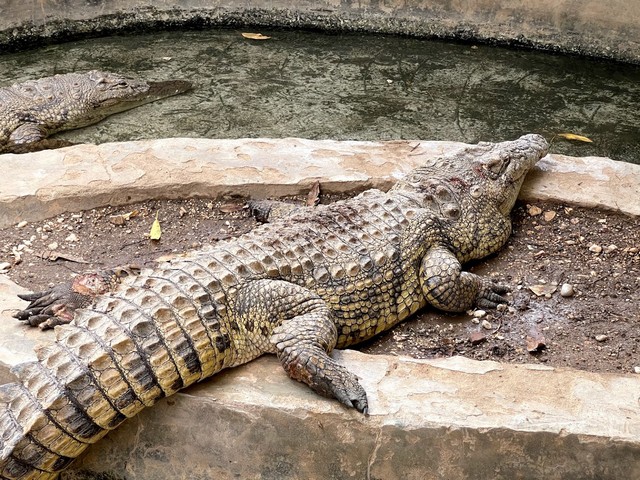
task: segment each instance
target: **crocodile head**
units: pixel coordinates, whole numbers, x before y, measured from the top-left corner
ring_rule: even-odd
[[[527,172],[546,154],[549,146],[545,138],[537,134],[527,134],[516,140],[493,144],[489,143],[481,143],[477,145],[473,156],[470,179],[472,183],[469,189],[469,193],[472,198],[483,198],[485,202],[492,203],[502,215],[508,215],[514,205]]]
[[[175,80],[156,82],[147,82],[143,80],[128,77],[115,73],[99,71],[94,70],[81,75],[74,85],[77,96],[84,97],[86,103],[84,112],[77,116],[77,122],[72,122],[73,126],[66,124],[65,128],[82,126],[95,123],[110,115],[120,112],[163,98],[183,93],[192,89],[191,83],[183,80]]]
[[[490,218],[490,212],[497,210],[502,216],[507,216],[514,205],[525,176],[532,166],[547,153],[548,143],[541,135],[527,134],[516,140],[497,143],[482,142],[465,148],[448,156],[429,159],[423,166],[414,169],[393,188],[405,192],[428,208],[435,208],[445,213],[445,217],[459,218],[461,213],[470,215]]]

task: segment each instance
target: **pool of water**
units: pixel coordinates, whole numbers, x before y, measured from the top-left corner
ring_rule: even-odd
[[[210,31],[181,31],[91,39],[51,46],[15,54],[0,55],[0,86],[57,73],[95,69],[106,69],[157,80],[176,78],[190,79],[195,86],[194,92],[141,107],[110,118],[103,123],[59,135],[75,142],[101,142],[163,137],[294,137],[368,140],[401,139],[451,140],[469,142],[511,139],[529,131],[541,133],[551,140],[556,133],[571,132],[591,137],[593,144],[569,142],[555,137],[551,151],[575,155],[597,155],[640,164],[640,67],[542,53],[485,46],[463,45],[392,36],[286,31],[261,31],[272,38],[262,41],[244,39],[239,30],[214,30]]]

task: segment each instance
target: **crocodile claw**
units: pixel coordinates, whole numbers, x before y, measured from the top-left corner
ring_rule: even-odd
[[[508,303],[508,299],[502,295],[509,293],[510,288],[504,285],[491,282],[492,281],[484,281],[482,287],[478,293],[476,305],[483,308],[495,308],[500,304]]]

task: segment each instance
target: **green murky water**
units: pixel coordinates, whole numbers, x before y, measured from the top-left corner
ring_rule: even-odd
[[[0,85],[57,73],[98,68],[140,75],[151,79],[186,78],[194,82],[196,88],[192,93],[152,104],[118,115],[98,125],[60,135],[74,142],[101,142],[171,136],[224,138],[239,137],[296,137],[370,140],[385,139],[420,139],[470,141],[510,139],[526,132],[540,132],[550,139],[558,132],[580,133],[594,139],[594,144],[578,144],[556,139],[552,151],[576,155],[598,155],[640,164],[640,67],[592,61],[583,59],[484,46],[461,45],[390,36],[321,34],[316,32],[262,31],[273,38],[262,42],[243,39],[239,31],[219,30],[160,33],[93,39],[0,56]]]

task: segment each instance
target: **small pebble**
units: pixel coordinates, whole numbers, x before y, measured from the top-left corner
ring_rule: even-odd
[[[589,248],[589,252],[590,251],[597,254],[602,252],[602,248],[601,246],[596,244],[592,244]]]
[[[473,316],[476,318],[481,318],[485,316],[486,316],[487,312],[484,310],[477,310],[473,312]]]
[[[508,307],[507,305],[503,303],[504,304],[498,304],[496,308],[497,311],[502,312],[506,311]]]
[[[595,336],[595,340],[599,342],[603,342],[607,340],[608,338],[608,336],[603,334],[600,334]]]
[[[11,265],[9,262],[0,262],[0,273],[5,273],[10,269]]]
[[[610,253],[618,248],[615,244],[610,244],[604,249],[605,253]]]
[[[53,242],[49,244],[47,246],[49,250],[56,250],[58,247],[59,246],[57,242]]]
[[[488,320],[483,320],[482,323],[482,327],[485,329],[489,330],[493,328],[491,322],[487,321]]]
[[[640,374],[640,366],[635,366],[634,369],[634,373],[639,374]]]
[[[72,233],[66,237],[65,240],[65,241],[70,242],[75,242],[79,239],[78,238],[74,233]]]
[[[477,345],[483,342],[487,339],[485,334],[483,332],[479,331],[477,332],[473,332],[469,337],[469,341],[470,341],[472,345]]]
[[[564,283],[561,287],[560,294],[563,297],[572,297],[575,293],[575,291],[573,285],[568,283]]]
[[[542,213],[542,209],[539,208],[539,207],[531,205],[529,205],[528,208],[528,214],[531,216],[536,216],[541,214]]]
[[[556,212],[551,210],[547,211],[545,211],[543,216],[545,221],[549,222],[553,220],[555,218],[556,214]]]
[[[27,221],[21,221],[15,226],[18,228],[22,228],[26,226],[27,225]]]

